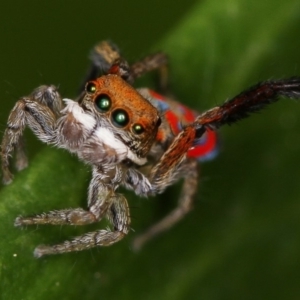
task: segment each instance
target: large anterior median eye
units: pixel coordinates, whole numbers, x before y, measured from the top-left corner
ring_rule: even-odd
[[[129,122],[129,117],[126,111],[122,109],[117,109],[113,111],[111,116],[112,120],[112,123],[117,127],[122,128],[120,127],[125,127]]]
[[[99,94],[95,99],[95,104],[98,110],[100,110],[102,112],[106,112],[110,109],[111,105],[111,100],[109,96],[105,94]]]

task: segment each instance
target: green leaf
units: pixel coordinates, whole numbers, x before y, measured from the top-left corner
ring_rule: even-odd
[[[29,168],[15,175],[15,180],[11,185],[2,187],[0,194],[0,235],[0,288],[3,299],[99,299],[298,299],[300,295],[299,281],[300,219],[300,190],[298,182],[300,175],[298,159],[300,151],[300,106],[295,102],[283,100],[273,107],[234,126],[225,128],[220,133],[221,144],[220,155],[214,161],[201,166],[201,185],[195,201],[195,209],[187,218],[167,233],[152,241],[139,253],[134,253],[130,247],[131,240],[137,233],[131,232],[128,238],[111,247],[76,253],[47,257],[38,260],[33,257],[32,250],[40,243],[56,243],[104,225],[77,227],[29,227],[22,230],[13,226],[14,219],[20,214],[26,215],[70,207],[85,207],[86,191],[90,175],[88,169],[65,151],[48,148],[44,148],[31,159]],[[299,74],[300,24],[300,2],[296,0],[279,1],[214,0],[210,1],[198,1],[173,27],[153,48],[163,50],[171,56],[171,85],[176,97],[186,104],[198,110],[204,110],[221,102],[260,80],[287,77]],[[132,227],[140,233],[152,222],[159,219],[175,205],[179,186],[175,186],[160,197],[144,200],[127,193],[133,218]],[[170,1],[170,10],[181,5]],[[37,152],[30,143],[32,151]]]

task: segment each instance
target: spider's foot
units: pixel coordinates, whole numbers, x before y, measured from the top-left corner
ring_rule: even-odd
[[[40,245],[36,247],[34,251],[34,257],[39,258],[45,255],[57,254],[57,252],[53,247],[46,245]]]
[[[12,182],[14,177],[11,172],[7,169],[3,169],[3,180],[2,178],[3,184],[7,185],[11,183]]]
[[[31,219],[22,217],[23,216],[20,216],[16,218],[14,224],[15,227],[20,227],[26,225],[30,225],[34,224]]]

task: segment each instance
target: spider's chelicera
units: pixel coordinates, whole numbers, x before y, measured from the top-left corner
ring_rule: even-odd
[[[97,246],[108,246],[122,239],[130,231],[130,215],[127,201],[123,195],[117,192],[120,185],[132,190],[138,195],[147,196],[162,193],[166,188],[180,179],[184,180],[182,191],[176,208],[159,222],[135,239],[134,247],[139,248],[152,237],[169,228],[190,211],[197,185],[197,160],[212,158],[216,152],[217,139],[215,130],[225,124],[230,124],[246,117],[252,112],[258,111],[268,104],[277,101],[280,96],[291,98],[300,98],[300,78],[295,77],[282,80],[262,82],[220,105],[200,114],[169,98],[160,95],[149,89],[136,89],[131,85],[136,78],[154,69],[161,71],[161,85],[164,86],[167,60],[166,54],[158,53],[147,57],[131,65],[121,57],[117,48],[109,42],[100,42],[94,49],[91,56],[92,66],[87,76],[85,85],[77,100],[62,99],[55,86],[41,86],[34,90],[30,96],[21,98],[10,113],[1,147],[2,170],[4,183],[9,184],[13,178],[9,170],[9,157],[16,151],[16,166],[19,171],[27,166],[27,158],[24,152],[22,138],[24,128],[28,126],[42,142],[69,150],[92,167],[92,178],[89,186],[87,211],[81,208],[56,210],[29,217],[18,217],[15,221],[16,226],[38,224],[67,225],[82,225],[97,222],[106,217],[113,224],[113,229],[103,229],[85,234],[56,245],[39,245],[34,252],[35,256],[40,257],[44,255],[84,250]]]

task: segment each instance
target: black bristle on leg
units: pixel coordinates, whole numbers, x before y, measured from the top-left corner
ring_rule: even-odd
[[[197,123],[203,125],[208,125],[217,128],[228,123],[229,125],[247,117],[252,113],[259,111],[267,105],[277,101],[281,96],[293,99],[300,99],[300,77],[293,77],[288,79],[273,81],[266,81],[258,84],[241,93],[235,97],[225,102],[220,106],[218,106],[204,113],[197,118]]]

